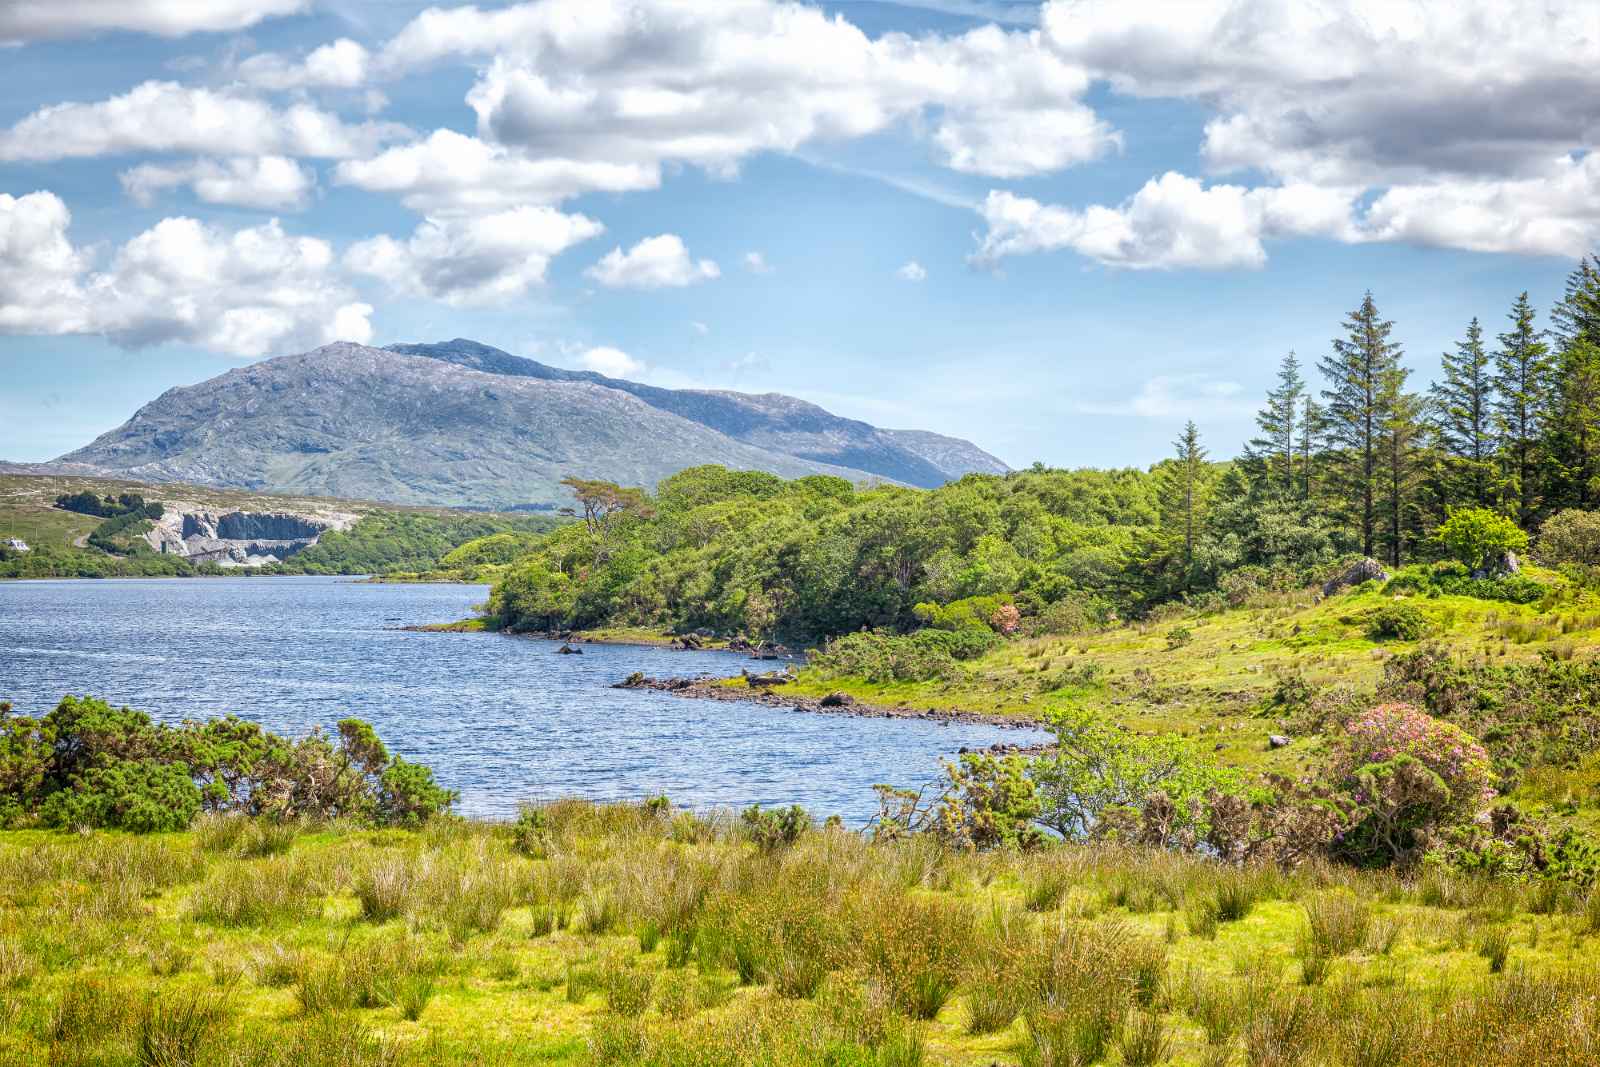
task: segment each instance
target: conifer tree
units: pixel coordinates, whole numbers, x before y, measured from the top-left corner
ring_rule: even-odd
[[[1419,524],[1417,492],[1423,473],[1420,448],[1424,427],[1422,397],[1406,391],[1407,369],[1396,364],[1383,371],[1380,383],[1379,406],[1382,413],[1380,436],[1381,460],[1379,475],[1388,559],[1391,566],[1400,567],[1409,541]]]
[[[1491,359],[1485,347],[1480,322],[1474,316],[1455,352],[1442,354],[1443,380],[1432,384],[1433,422],[1440,448],[1449,458],[1449,471],[1444,488],[1447,496],[1481,507],[1489,505],[1493,486],[1495,439],[1493,416],[1493,376]]]
[[[1202,523],[1210,471],[1206,464],[1207,451],[1201,443],[1198,429],[1192,420],[1187,422],[1180,436],[1174,443],[1175,456],[1159,468],[1156,491],[1160,510],[1163,538],[1168,544],[1167,554],[1178,572],[1177,586],[1185,592],[1192,587],[1195,570],[1196,546]]]
[[[1588,340],[1591,344],[1600,345],[1600,255],[1583,258],[1568,277],[1564,296],[1551,310],[1551,333],[1559,352],[1564,352],[1573,344],[1581,340]]]
[[[1555,387],[1542,450],[1547,459],[1546,502],[1551,508],[1572,506],[1588,509],[1600,500],[1600,345],[1580,337],[1564,347],[1556,358]]]
[[[1265,405],[1255,418],[1261,435],[1251,439],[1246,448],[1246,457],[1259,471],[1261,484],[1270,492],[1290,498],[1296,494],[1296,452],[1299,442],[1296,434],[1305,384],[1296,355],[1291,350],[1281,361],[1275,388],[1268,392]]]
[[[1302,501],[1311,501],[1318,487],[1316,480],[1316,463],[1322,448],[1325,431],[1325,417],[1322,409],[1308,391],[1303,398],[1300,421],[1299,458],[1299,494]]]
[[[1539,445],[1549,407],[1552,366],[1548,348],[1534,324],[1535,312],[1526,291],[1516,301],[1508,315],[1512,328],[1498,335],[1499,348],[1495,354],[1494,386],[1497,394],[1494,407],[1501,454],[1503,499],[1521,527],[1528,529],[1540,504]]]
[[[1394,323],[1381,318],[1369,290],[1359,307],[1344,321],[1346,336],[1332,341],[1333,353],[1319,362],[1319,368],[1329,384],[1322,394],[1326,402],[1326,436],[1330,447],[1326,459],[1336,505],[1352,526],[1362,554],[1372,556],[1376,548],[1382,439],[1386,414],[1384,403],[1384,376],[1399,364],[1401,347],[1389,339]]]

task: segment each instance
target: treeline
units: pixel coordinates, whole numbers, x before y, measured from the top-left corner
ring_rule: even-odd
[[[397,512],[371,512],[347,530],[325,532],[316,543],[278,564],[262,568],[263,573],[328,575],[359,574],[380,575],[427,571],[435,567],[459,545],[504,533],[543,534],[560,524],[559,518],[541,515],[509,516],[466,513],[440,514]]]
[[[1262,565],[1295,564],[1326,550],[1359,552],[1394,565],[1437,554],[1430,537],[1454,508],[1493,509],[1530,533],[1563,508],[1589,509],[1600,501],[1600,259],[1586,258],[1573,270],[1543,329],[1528,293],[1517,296],[1492,339],[1475,317],[1452,352],[1443,353],[1439,377],[1425,388],[1414,388],[1392,328],[1369,293],[1346,320],[1328,355],[1317,362],[1320,388],[1308,381],[1294,352],[1285,357],[1257,420],[1259,431],[1240,460],[1223,468],[1207,464],[1199,433],[1191,421],[1175,444],[1175,457],[1157,468],[1165,552],[1151,577],[1171,594],[1205,589],[1238,560]]]
[[[813,477],[786,483],[771,475],[702,466],[667,479],[651,495],[603,482],[570,479],[581,521],[556,532],[503,572],[489,606],[495,623],[524,631],[636,623],[806,641],[875,628],[910,630],[939,617],[930,607],[1001,597],[1028,626],[1065,629],[1145,611],[1168,600],[1235,602],[1262,588],[1300,588],[1350,556],[1372,556],[1393,565],[1456,558],[1440,580],[1465,586],[1499,561],[1461,550],[1477,534],[1503,549],[1521,549],[1546,520],[1563,509],[1586,509],[1600,500],[1600,261],[1586,259],[1574,271],[1544,330],[1526,293],[1517,299],[1492,343],[1475,319],[1455,353],[1446,353],[1439,382],[1414,390],[1391,324],[1368,293],[1318,366],[1319,386],[1309,383],[1295,354],[1288,355],[1258,417],[1259,433],[1237,461],[1212,462],[1192,421],[1176,443],[1176,456],[1148,470],[1026,470],[1003,477],[972,475],[935,490],[858,489],[838,479]],[[1013,624],[986,603],[986,617],[998,632]],[[1528,591],[1508,585],[1489,592],[1516,600]]]
[[[114,497],[108,494],[103,498],[90,490],[76,493],[59,495],[55,502],[55,507],[71,512],[109,519],[139,514],[151,519],[159,519],[165,510],[160,503],[147,503],[141,494],[124,493]]]

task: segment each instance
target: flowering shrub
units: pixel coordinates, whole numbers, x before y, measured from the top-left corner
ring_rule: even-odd
[[[1008,636],[1015,634],[1020,627],[1021,617],[1018,608],[1013,604],[1002,604],[990,615],[989,624],[997,633]]]
[[[1358,861],[1388,863],[1416,858],[1442,827],[1466,821],[1477,815],[1495,795],[1493,770],[1486,750],[1470,735],[1454,725],[1432,717],[1408,704],[1392,703],[1373,707],[1346,723],[1343,740],[1329,767],[1330,777],[1355,803],[1350,828],[1336,843],[1336,850]]]

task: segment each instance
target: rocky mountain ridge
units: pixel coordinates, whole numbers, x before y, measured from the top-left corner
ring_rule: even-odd
[[[433,345],[397,345],[385,350],[343,342],[238,368],[193,386],[170,390],[143,407],[125,424],[56,462],[66,469],[158,482],[169,481],[404,503],[501,509],[565,504],[569,495],[559,481],[573,475],[650,487],[680,469],[706,463],[769,471],[785,478],[827,473],[857,481],[935,485],[973,469],[1004,470],[1004,464],[964,441],[911,431],[885,431],[785,396],[665,389],[554,368],[466,340]]]

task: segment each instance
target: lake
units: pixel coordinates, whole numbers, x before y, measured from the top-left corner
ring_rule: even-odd
[[[803,713],[751,704],[686,699],[652,691],[609,689],[634,670],[653,675],[733,674],[751,661],[733,653],[691,653],[641,646],[584,645],[584,656],[557,656],[553,642],[494,635],[407,632],[399,626],[464,618],[489,593],[486,586],[364,584],[347,579],[305,578],[0,581],[0,696],[29,714],[43,714],[66,693],[89,694],[145,710],[162,722],[234,713],[292,737],[351,714],[371,721],[392,751],[432,766],[442,783],[461,792],[460,812],[475,816],[507,816],[524,800],[570,796],[598,799],[638,798],[663,791],[676,803],[700,808],[800,803],[819,815],[839,814],[856,827],[875,813],[874,782],[919,786],[936,777],[939,759],[967,746],[1039,740],[1039,733],[997,727]]]

